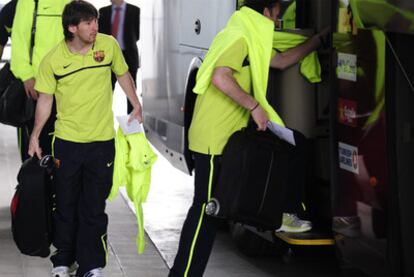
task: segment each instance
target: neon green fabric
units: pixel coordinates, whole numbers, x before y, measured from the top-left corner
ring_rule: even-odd
[[[315,50],[299,61],[300,67],[300,72],[308,81],[312,83],[316,83],[321,81],[321,68],[317,53]],[[283,52],[300,44],[306,41],[307,37],[301,35],[284,32],[276,31],[275,30],[273,40],[273,48],[277,49],[278,51]]]
[[[129,198],[134,204],[136,214],[138,230],[136,239],[137,251],[140,254],[144,252],[145,247],[143,215],[142,205],[146,200],[150,188],[151,178],[151,171],[152,165],[157,161],[157,156],[153,151],[143,132],[125,136],[119,127],[115,141],[115,155],[113,179],[113,185],[108,199],[112,201],[116,197],[121,186],[126,186],[126,190]]]
[[[385,55],[386,49],[385,51],[386,46],[385,35],[383,31],[376,30],[371,32],[375,41],[376,47],[377,61],[375,82],[375,96],[376,106],[368,118],[364,125],[364,129],[368,128],[374,124],[380,118],[381,114],[384,110],[385,104],[385,70],[386,64]]]
[[[56,98],[57,110],[57,120],[55,124],[55,136],[65,140],[82,143],[109,140],[115,137],[112,107],[112,97],[111,70],[117,75],[124,75],[128,69],[121,50],[115,39],[111,36],[98,33],[93,47],[84,55],[73,53],[68,49],[66,42],[62,40],[55,48],[48,53],[42,61],[36,79],[35,89],[41,93],[54,94]]]
[[[65,5],[71,0],[39,0],[35,39],[35,44],[33,50],[33,62],[30,66],[30,43],[34,9],[35,5],[33,0],[19,0],[16,7],[15,17],[13,23],[11,59],[11,69],[15,76],[24,81],[29,79],[35,77],[40,63],[43,57],[55,46],[63,39],[64,35],[63,36],[62,20],[61,16]]]
[[[382,0],[369,0],[357,1],[351,0],[350,3],[353,19],[357,28],[366,28],[362,18],[370,24],[377,25],[370,27],[384,28],[390,18],[398,14],[402,15],[413,23],[410,28],[414,30],[414,14],[401,10]],[[386,39],[383,31],[375,29],[371,31],[375,44],[376,57],[375,90],[375,98],[376,106],[371,112],[364,124],[363,129],[368,129],[379,120],[385,106],[385,72],[386,62],[385,57]],[[341,47],[342,48],[352,44],[352,35],[346,33],[342,34],[334,33],[334,47]],[[358,67],[357,70],[358,76],[364,76],[365,74],[362,67]],[[381,16],[371,16],[374,14],[381,14]]]
[[[284,13],[282,17],[283,23],[283,29],[295,29],[296,27],[296,1],[295,1],[291,3]]]
[[[399,21],[405,20],[409,25],[407,27],[408,31],[413,32],[414,30],[414,13],[410,11],[401,9],[391,4],[385,0],[350,0],[349,4],[350,4],[352,10],[353,18],[358,28],[373,27],[381,29],[384,29],[390,21],[398,16],[400,18]]]
[[[388,23],[390,19],[397,15],[410,22],[409,30],[414,32],[414,13],[402,10],[383,0],[364,0],[360,1],[350,0],[349,4],[350,4],[355,25],[359,28],[365,28],[367,25],[375,28],[384,29]],[[384,32],[379,30],[373,30],[372,34],[375,41],[376,47],[377,62],[375,80],[375,94],[376,106],[364,124],[363,129],[366,129],[373,125],[380,118],[385,106],[385,94],[384,96],[385,88],[385,44],[386,44]],[[381,17],[377,15],[381,13]]]
[[[192,119],[188,134],[189,143],[189,147],[192,151],[200,153],[217,155],[221,154],[225,145],[232,134],[247,125],[250,114],[248,110],[238,104],[210,83],[206,92],[197,96]],[[232,69],[234,78],[238,84],[246,93],[251,94],[251,72],[249,64],[242,64],[247,55],[247,43],[241,37],[225,50],[216,61],[216,67],[227,67]]]
[[[266,112],[270,120],[275,122],[280,125],[284,126],[283,121],[266,100],[266,94],[269,69],[272,49],[274,22],[253,10],[247,7],[242,7],[240,10],[235,12],[228,21],[226,28],[221,31],[215,38],[211,45],[207,54],[197,74],[196,81],[196,85],[193,91],[198,94],[202,94],[206,92],[211,82],[211,78],[216,65],[216,61],[219,56],[223,52],[235,42],[241,38],[245,40],[248,46],[248,54],[251,67],[254,96]]]

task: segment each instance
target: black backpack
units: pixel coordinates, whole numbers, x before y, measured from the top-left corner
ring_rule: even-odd
[[[25,161],[21,167],[17,177],[18,183],[16,187],[16,191],[12,199],[10,210],[11,210],[11,218],[13,238],[19,250],[24,254],[34,256],[47,257],[50,253],[50,247],[52,239],[52,206],[53,184],[53,178],[54,160],[52,156],[45,156],[40,161],[35,157],[30,158]]]
[[[14,78],[5,89],[0,98],[0,122],[4,124],[9,125],[16,127],[23,127],[28,123],[33,120],[35,112],[35,103],[33,99],[26,96],[23,81]],[[2,89],[3,84],[0,85],[0,89]],[[3,77],[7,79],[7,76]]]

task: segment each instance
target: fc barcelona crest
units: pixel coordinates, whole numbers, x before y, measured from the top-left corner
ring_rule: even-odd
[[[105,54],[103,50],[101,50],[93,52],[93,57],[96,62],[102,62],[104,60],[105,56]]]

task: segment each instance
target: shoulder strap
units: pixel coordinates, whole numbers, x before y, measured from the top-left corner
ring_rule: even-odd
[[[35,42],[36,24],[38,9],[38,1],[40,0],[34,0],[35,4],[34,12],[33,15],[33,19],[31,35],[30,44],[30,64],[32,64],[33,50]]]

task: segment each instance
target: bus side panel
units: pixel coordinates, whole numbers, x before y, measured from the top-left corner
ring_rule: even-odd
[[[236,0],[215,0],[207,1],[197,0],[193,1],[185,0],[153,0],[149,1],[143,1],[141,9],[142,17],[141,27],[142,41],[142,73],[143,95],[144,123],[148,138],[165,157],[175,166],[188,173],[188,169],[183,155],[185,151],[184,113],[185,91],[187,77],[190,64],[194,57],[199,57],[204,55],[214,37],[223,27],[236,6]],[[201,28],[198,34],[194,31],[196,20],[201,21]]]

